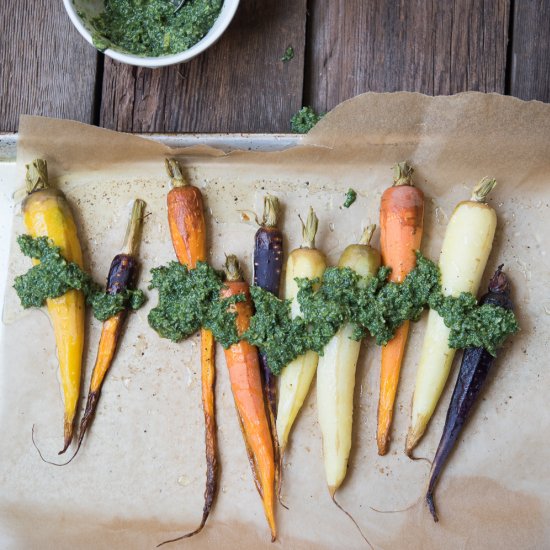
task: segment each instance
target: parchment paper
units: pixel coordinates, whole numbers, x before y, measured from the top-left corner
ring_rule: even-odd
[[[483,285],[499,263],[504,263],[513,283],[513,297],[522,328],[501,350],[483,397],[445,471],[436,494],[441,523],[434,524],[422,500],[430,466],[424,461],[412,462],[402,454],[416,369],[424,328],[424,319],[413,326],[399,389],[390,455],[377,456],[375,438],[380,351],[369,338],[364,344],[358,366],[355,397],[354,440],[347,479],[338,496],[376,548],[393,549],[467,548],[471,549],[544,548],[550,544],[550,451],[546,440],[550,433],[548,354],[550,302],[549,288],[550,105],[476,93],[433,98],[415,94],[365,94],[336,107],[303,140],[303,146],[275,153],[233,152],[229,154],[200,147],[175,152],[147,140],[70,122],[31,117],[21,118],[17,178],[23,185],[24,163],[37,156],[47,158],[53,183],[65,191],[76,213],[87,266],[98,280],[104,280],[111,259],[121,244],[131,199],[139,196],[148,203],[141,255],[141,288],[147,288],[150,268],[174,259],[167,226],[165,197],[169,188],[163,165],[164,156],[178,154],[192,182],[201,187],[206,198],[212,263],[220,266],[225,252],[238,253],[249,277],[255,226],[241,222],[239,209],[260,210],[265,191],[279,195],[285,207],[283,224],[287,251],[300,244],[298,217],[312,204],[321,220],[317,243],[333,264],[345,246],[355,241],[366,223],[377,221],[381,193],[391,182],[391,164],[407,158],[414,166],[416,183],[426,194],[424,253],[437,260],[446,223],[456,203],[469,197],[471,187],[484,175],[494,175],[500,182],[490,199],[498,214],[498,231]],[[96,418],[78,458],[64,469],[42,464],[31,444],[31,425],[43,451],[54,459],[62,441],[62,403],[53,335],[47,316],[39,311],[22,312],[11,286],[14,275],[27,269],[30,263],[13,248],[3,315],[2,367],[0,374],[0,539],[3,548],[148,548],[194,527],[201,518],[205,477],[198,338],[177,344],[159,338],[146,324],[147,311],[156,304],[156,294],[150,291],[147,306],[130,317],[118,355],[105,384]],[[272,546],[239,431],[222,350],[217,355],[217,413],[221,463],[220,493],[203,534],[179,544],[181,548],[365,548],[365,544],[348,518],[333,506],[325,486],[314,386],[295,425],[285,462],[282,497],[291,510],[278,509],[279,541]],[[460,360],[458,353],[449,383],[417,455],[433,458]],[[87,390],[101,325],[89,318],[83,391]],[[349,210],[341,208],[347,188],[355,188],[359,197]],[[21,216],[15,216],[13,235],[24,232]],[[407,511],[383,514],[372,509]]]

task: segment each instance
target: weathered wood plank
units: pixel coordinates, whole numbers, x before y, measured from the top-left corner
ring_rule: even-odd
[[[17,0],[2,0],[0,23],[0,131],[15,131],[18,126],[19,115],[23,113],[67,118],[90,123],[93,119],[97,53],[95,49],[86,43],[74,28],[65,12],[61,1],[33,2]]]
[[[197,58],[186,64],[155,70],[128,67],[106,58],[105,62],[100,125],[113,129],[136,132],[280,132],[289,130],[289,119],[301,106],[303,83],[306,10],[306,0],[242,0],[234,21],[217,44]],[[295,58],[284,64],[280,59],[288,45],[294,46]]]
[[[526,100],[535,99],[548,102],[550,98],[550,0],[516,0],[514,6],[510,76],[510,94]]]
[[[308,65],[304,90],[304,101],[320,111],[327,111],[342,101],[362,92],[371,91],[383,92],[400,90],[415,91],[431,94],[450,94],[467,90],[504,93],[505,89],[506,57],[509,16],[509,0],[496,0],[489,2],[478,0],[433,1],[427,0],[374,0],[367,2],[360,0],[314,0],[309,4],[310,17],[306,57]]]

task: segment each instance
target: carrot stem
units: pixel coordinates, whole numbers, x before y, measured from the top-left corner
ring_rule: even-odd
[[[369,245],[377,226],[375,225],[377,224],[369,224],[365,229],[361,237],[358,242],[358,244],[363,245]]]
[[[310,207],[307,219],[305,223],[303,221],[301,217],[299,217],[302,227],[302,248],[308,248],[315,249],[315,240],[318,228],[318,219],[312,207]]]
[[[188,186],[189,184],[188,180],[184,177],[183,172],[179,163],[177,159],[165,159],[165,164],[166,170],[171,180],[173,187],[181,187]]]
[[[37,191],[50,188],[48,178],[47,161],[44,159],[34,159],[31,163],[26,165],[26,174],[25,178],[27,194],[31,194]]]
[[[412,179],[412,175],[414,171],[412,167],[406,162],[401,162],[396,164],[393,168],[394,172],[394,181],[393,185],[395,187],[404,185],[413,186],[414,184]]]
[[[145,202],[140,199],[136,199],[133,204],[131,216],[127,228],[121,252],[122,254],[126,254],[132,256],[137,256],[139,246],[141,239],[141,232],[143,225],[143,214],[145,206]]]
[[[470,199],[471,201],[485,203],[488,195],[497,184],[496,179],[488,177],[484,177],[474,188]]]
[[[273,228],[277,226],[280,209],[279,201],[277,197],[272,195],[266,194],[264,198],[264,207],[261,226],[266,227]]]

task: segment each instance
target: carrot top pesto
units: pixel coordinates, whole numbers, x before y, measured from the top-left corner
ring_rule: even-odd
[[[438,266],[418,253],[417,266],[401,283],[388,282],[389,267],[380,268],[377,275],[365,281],[350,268],[331,267],[326,270],[321,280],[298,279],[299,291],[297,297],[302,315],[291,319],[289,301],[281,300],[255,285],[249,289],[256,309],[249,329],[240,337],[259,347],[266,356],[271,370],[276,374],[293,359],[308,350],[313,350],[322,355],[325,346],[343,324],[349,322],[355,325],[354,339],[359,339],[370,332],[378,345],[385,345],[393,336],[397,328],[406,320],[418,321],[425,307],[435,308],[451,331],[449,345],[456,348],[484,347],[493,355],[509,334],[520,330],[513,312],[498,306],[486,304],[479,306],[473,294],[463,293],[457,297],[442,296]],[[178,341],[189,336],[202,326],[212,331],[216,339],[226,348],[239,340],[230,306],[239,296],[228,300],[219,298],[219,292],[223,286],[221,274],[206,264],[199,262],[196,269],[189,270],[175,261],[167,266],[154,269],[151,287],[159,290],[159,305],[149,313],[149,323],[162,336]]]
[[[172,0],[104,0],[104,11],[90,21],[96,30],[93,37],[95,47],[102,51],[110,47],[114,47],[136,55],[153,57],[179,53],[189,49],[206,35],[218,17],[223,5],[223,0],[187,0],[178,10]]]
[[[325,346],[343,324],[350,322],[355,325],[353,339],[360,339],[370,333],[378,345],[385,345],[405,320],[417,321],[426,307],[436,310],[450,329],[449,346],[455,348],[482,347],[494,356],[507,336],[520,330],[513,311],[491,304],[478,305],[476,298],[470,293],[461,293],[458,297],[444,296],[441,290],[439,267],[418,252],[416,268],[400,283],[388,282],[389,268],[383,266],[375,276],[365,280],[350,268],[329,267],[320,280],[298,279],[298,299],[302,316],[291,318],[289,301],[282,300],[257,286],[251,286],[250,290],[255,309],[249,328],[241,337],[265,352],[270,369],[277,375],[290,361],[310,349],[322,355]],[[231,306],[245,297],[220,298],[220,291],[224,287],[223,274],[204,262],[199,262],[194,270],[175,262],[166,265],[153,269],[150,288],[159,290],[159,303],[149,312],[148,321],[152,328],[162,337],[177,341],[187,338],[202,327],[212,331],[217,341],[225,348],[239,341]],[[128,289],[116,294],[108,294],[77,265],[64,259],[59,248],[44,237],[34,238],[23,234],[17,240],[23,254],[40,261],[24,275],[16,277],[14,287],[24,308],[41,307],[48,298],[57,298],[72,289],[82,290],[98,321],[104,321],[126,308],[137,309],[143,305],[145,297],[141,290]]]
[[[87,303],[93,308],[94,315],[99,321],[104,321],[125,309],[138,310],[146,300],[142,290],[125,289],[115,294],[108,293],[74,262],[69,262],[61,255],[60,248],[53,245],[47,237],[34,238],[29,235],[21,235],[16,239],[23,254],[40,262],[24,274],[16,277],[14,283],[14,287],[24,308],[40,307],[50,298],[57,298],[72,289],[80,290],[85,294]]]

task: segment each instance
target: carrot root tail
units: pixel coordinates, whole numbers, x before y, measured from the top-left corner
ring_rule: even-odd
[[[364,534],[359,525],[352,515],[341,506],[335,498],[335,488],[328,488],[331,495],[332,500],[337,507],[345,514],[350,518],[359,532],[361,536],[372,550],[374,550],[374,548],[370,542]]]
[[[436,524],[439,520],[436,511],[433,493],[434,492],[430,491],[426,494],[426,502],[427,504],[434,521]]]

